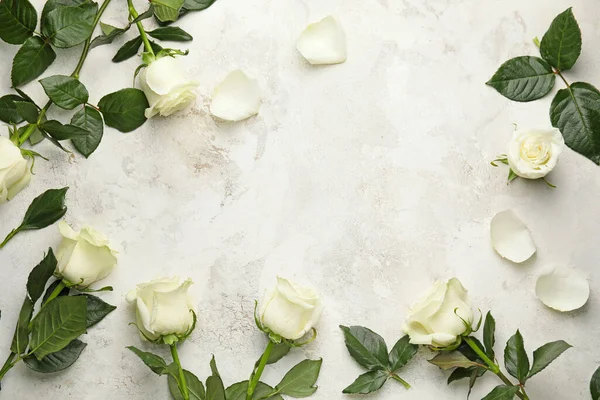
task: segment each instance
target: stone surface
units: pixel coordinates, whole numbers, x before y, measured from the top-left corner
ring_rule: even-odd
[[[502,0],[219,0],[210,10],[186,16],[177,24],[195,36],[186,60],[188,73],[201,82],[200,97],[192,109],[167,119],[155,118],[128,135],[107,128],[102,145],[90,159],[68,155],[46,143],[35,148],[51,160],[37,162],[33,183],[10,203],[0,206],[0,235],[18,224],[30,200],[46,189],[69,185],[67,221],[77,228],[87,223],[106,233],[120,250],[118,269],[102,283],[115,286],[115,292],[100,295],[120,308],[82,338],[88,345],[81,360],[65,372],[40,376],[19,364],[2,383],[2,399],[168,399],[166,379],[156,377],[124,347],[131,344],[147,349],[131,325],[133,313],[124,296],[136,283],[161,275],[192,276],[199,309],[199,327],[181,349],[183,364],[204,379],[211,353],[215,354],[227,385],[247,378],[265,343],[252,322],[253,303],[279,274],[318,287],[327,302],[317,341],[268,368],[263,380],[274,385],[289,367],[304,357],[325,358],[315,399],[343,399],[342,389],[364,371],[348,356],[338,324],[363,324],[382,334],[390,345],[399,337],[405,312],[436,280],[457,276],[470,290],[475,308],[492,309],[497,320],[497,352],[518,327],[523,333],[529,353],[547,341],[563,339],[575,346],[528,384],[531,399],[588,399],[588,380],[600,362],[598,213],[600,209],[600,168],[569,149],[548,179],[559,187],[554,191],[541,182],[518,180],[507,186],[505,167],[493,168],[488,162],[504,151],[514,122],[520,126],[548,126],[550,96],[533,103],[512,103],[484,84],[502,62],[513,56],[538,53],[531,39],[544,33],[555,15],[572,5],[583,31],[584,48],[577,66],[567,74],[570,81],[585,80],[600,85],[600,56],[595,45],[600,42],[600,9],[590,0]],[[28,273],[50,245],[56,248],[60,238],[55,225],[42,231],[21,234],[0,252],[0,358],[7,353]],[[258,79],[265,96],[260,115],[240,123],[218,123],[208,114],[209,94],[229,71],[240,67]],[[543,306],[534,296],[535,277],[554,263],[576,266],[590,278],[592,293],[589,303],[579,311],[562,315]],[[338,17],[348,36],[348,62],[337,66],[311,67],[295,50],[295,40],[306,24],[331,13]],[[448,374],[427,363],[432,353],[422,350],[400,374],[414,386],[409,392],[393,381],[371,399],[465,399],[467,382],[445,385]],[[532,231],[539,253],[524,265],[516,266],[494,254],[489,239],[489,222],[496,212],[512,207]],[[109,61],[119,46],[134,35],[133,30],[113,44],[93,49],[81,74],[93,102],[113,91],[130,85],[138,58],[116,65]],[[80,48],[61,51],[47,74],[69,73],[76,63]],[[9,93],[9,61],[18,48],[0,42],[0,88]],[[113,1],[103,21],[125,25],[126,1]],[[471,398],[480,399],[499,382],[488,375],[476,387]],[[38,83],[23,87],[41,103],[46,100]],[[66,120],[70,114],[52,108],[51,116]]]

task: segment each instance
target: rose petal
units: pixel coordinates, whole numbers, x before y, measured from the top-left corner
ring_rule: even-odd
[[[347,59],[346,40],[345,35],[341,26],[333,16],[328,16],[318,22],[308,25],[306,29],[302,32],[297,42],[297,49],[309,63],[314,65],[343,63]]]
[[[256,81],[250,78],[242,70],[235,70],[228,74],[225,78],[214,90],[210,107],[210,112],[215,116],[221,119],[231,121],[239,121],[250,117],[258,113],[261,105],[261,94],[260,89]]]
[[[182,78],[184,75],[179,60],[169,56],[163,57],[151,63],[144,72],[145,80],[151,90],[160,95],[166,95],[174,88],[182,83]]]
[[[529,259],[536,251],[536,247],[532,237],[529,231],[525,225],[512,210],[506,210],[497,214],[491,221],[491,238],[492,244],[497,253],[504,258],[516,263],[521,263]]]
[[[536,283],[536,296],[547,306],[556,310],[564,312],[575,310],[582,307],[588,300],[590,292],[589,283],[583,274],[573,268],[561,267],[556,267],[551,271],[539,276]]]

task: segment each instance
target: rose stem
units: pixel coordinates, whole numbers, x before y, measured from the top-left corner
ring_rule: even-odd
[[[184,400],[189,400],[189,393],[185,377],[179,358],[176,343],[170,344],[171,352],[172,356],[175,363],[177,364],[179,373],[180,383],[180,388],[182,392]]]
[[[497,364],[496,364],[484,353],[472,339],[468,337],[464,337],[463,339],[475,352],[489,367],[490,371],[496,375],[508,386],[515,386],[502,372]],[[517,396],[521,399],[528,400],[528,396],[521,394],[521,392],[517,392]]]
[[[246,400],[252,400],[255,389],[257,385],[264,370],[273,348],[273,343],[270,339],[263,354],[260,360],[257,368],[254,373],[253,373],[249,382],[247,391]]]
[[[135,23],[137,27],[144,44],[144,46],[147,52],[153,55],[155,55],[146,33],[140,20]],[[127,0],[129,12],[132,19],[136,19],[139,15],[133,5],[132,0]]]
[[[401,383],[406,389],[410,389],[411,387],[411,385],[407,382],[394,373],[392,373],[391,378]]]
[[[86,58],[89,52],[93,33],[101,17],[109,4],[112,0],[104,0],[97,13],[95,19],[94,19],[90,36],[85,42],[84,47],[76,67],[71,75],[74,79],[79,79],[79,74]],[[46,113],[53,103],[50,99],[41,110],[38,117],[36,124],[31,124],[19,139],[19,146],[25,143],[25,142],[35,130],[42,121]]]

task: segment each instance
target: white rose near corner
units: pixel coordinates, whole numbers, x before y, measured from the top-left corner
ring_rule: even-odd
[[[18,147],[5,137],[0,137],[0,204],[15,197],[18,192],[28,185],[31,179],[31,173],[27,161],[22,155]]]

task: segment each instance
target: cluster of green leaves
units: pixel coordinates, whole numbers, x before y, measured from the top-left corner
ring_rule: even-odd
[[[454,352],[442,352],[429,362],[445,370],[453,369],[447,383],[469,378],[469,395],[477,379],[489,370],[496,374],[501,374],[499,366],[495,362],[496,357],[494,349],[495,341],[495,320],[489,311],[486,316],[483,331],[483,344],[475,337],[467,337]],[[533,362],[530,366],[530,361],[524,346],[524,340],[519,330],[508,340],[504,350],[504,365],[508,373],[519,381],[514,385],[505,384],[497,386],[481,400],[512,400],[515,395],[523,398],[520,390],[530,378],[542,371],[565,351],[573,346],[561,340],[547,343],[537,349],[533,353]],[[479,356],[472,346],[476,346],[481,353]],[[495,363],[489,366],[489,362]]]
[[[0,245],[0,249],[19,232],[29,230],[38,230],[50,226],[64,216],[68,210],[65,204],[65,197],[69,187],[59,189],[49,189],[34,199],[28,208],[21,224],[10,232],[4,241]]]
[[[382,337],[368,328],[357,326],[340,326],[344,334],[346,347],[354,360],[369,371],[360,376],[350,385],[342,391],[347,394],[367,394],[379,390],[390,378],[400,382],[407,388],[411,387],[397,375],[396,371],[408,363],[417,352],[419,346],[409,343],[409,337],[405,336],[398,340],[388,355],[387,345]]]
[[[34,34],[37,24],[37,12],[28,0],[0,0],[0,38],[12,44],[22,44],[13,61],[11,76],[13,86],[18,93],[0,97],[0,120],[10,125],[10,137],[21,146],[27,139],[33,146],[45,138],[64,150],[61,141],[71,140],[76,150],[87,158],[96,150],[103,137],[104,123],[123,132],[132,131],[145,122],[144,111],[148,104],[143,92],[137,89],[126,89],[104,96],[96,106],[90,104],[88,89],[77,79],[81,63],[72,75],[54,75],[38,80],[51,101],[43,108],[38,105],[25,93],[17,87],[29,82],[41,75],[56,58],[54,48],[69,48],[91,40],[92,33],[98,21],[98,4],[89,0],[47,0],[41,14],[41,35]],[[76,110],[68,124],[56,120],[47,120],[46,112],[51,103],[65,110]],[[86,56],[88,50],[85,46],[80,64]]]
[[[47,283],[52,278],[57,266],[57,261],[50,247],[44,258],[30,273],[27,282],[27,293],[20,311],[11,346],[11,359],[17,358],[13,364],[21,360],[31,369],[38,372],[47,373],[55,372],[68,368],[77,360],[87,345],[78,338],[91,327],[97,324],[116,308],[97,297],[86,293],[80,293],[65,286],[61,280],[55,280],[46,288]],[[38,313],[34,316],[35,305],[41,298],[41,305]]]
[[[561,130],[567,146],[600,165],[600,91],[590,84],[583,82],[567,83],[562,73],[572,68],[575,64],[582,50],[582,38],[581,31],[570,7],[555,18],[539,44],[541,57],[527,56],[516,57],[504,63],[487,83],[504,96],[514,101],[527,102],[539,99],[548,94],[554,87],[557,75],[563,79],[567,87],[557,92],[550,106],[550,119],[553,126]]]
[[[296,398],[303,398],[311,396],[319,388],[315,385],[319,375],[322,363],[322,359],[315,360],[305,359],[297,364],[288,371],[277,385],[273,386],[260,381],[257,384],[253,394],[253,399],[259,399],[282,400],[284,395]],[[249,380],[245,380],[231,385],[226,390],[226,400],[245,400],[249,384]],[[292,347],[288,342],[282,341],[271,345],[273,346],[266,363],[268,365],[274,364],[287,355]],[[254,377],[258,370],[261,358],[255,364],[251,379]]]

